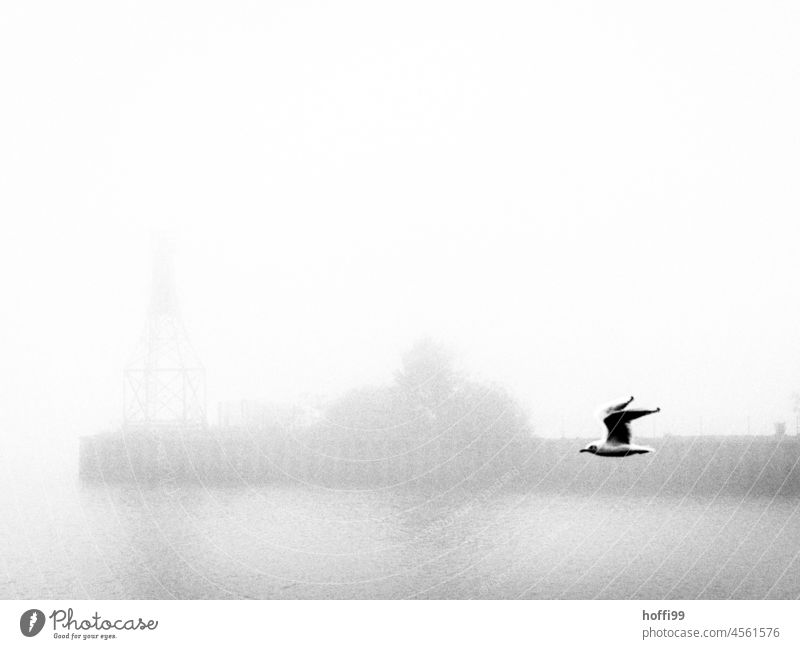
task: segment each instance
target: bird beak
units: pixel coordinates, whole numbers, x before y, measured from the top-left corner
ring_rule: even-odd
[[[580,449],[579,453],[588,452],[588,449]]]

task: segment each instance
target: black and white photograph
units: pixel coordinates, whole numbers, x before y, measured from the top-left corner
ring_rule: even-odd
[[[0,9],[0,600],[25,601],[10,623],[22,644],[42,623],[52,639],[62,608],[91,621],[95,601],[230,600],[470,600],[627,601],[668,603],[653,610],[710,600],[797,600],[800,588],[800,4],[789,2],[480,1],[234,0],[230,2],[8,1]]]

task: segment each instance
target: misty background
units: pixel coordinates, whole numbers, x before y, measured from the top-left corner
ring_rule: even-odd
[[[647,433],[746,432],[771,432],[774,420],[789,420],[800,360],[800,311],[796,289],[800,102],[796,30],[800,9],[792,3],[684,2],[658,8],[634,3],[413,2],[395,6],[371,2],[101,3],[8,2],[0,10],[0,139],[1,278],[4,308],[0,324],[0,426],[4,435],[69,437],[116,425],[120,421],[121,373],[144,325],[153,241],[162,232],[175,239],[178,288],[189,336],[207,369],[211,421],[218,401],[240,398],[290,400],[304,393],[336,395],[354,386],[388,380],[404,350],[423,334],[449,344],[466,369],[506,385],[531,412],[539,435],[586,435],[594,430],[593,409],[607,398],[631,393],[664,412],[641,426]]]
[[[800,163],[800,7],[791,2],[675,2],[660,7],[635,2],[293,2],[3,2],[0,13],[0,595],[14,598],[313,597],[797,597],[797,437],[769,436],[781,420],[795,434],[800,355],[797,247]],[[289,479],[218,486],[201,472],[231,474],[221,462],[198,468],[200,485],[78,483],[78,437],[120,430],[124,370],[147,323],[153,253],[164,238],[174,243],[177,290],[189,339],[206,369],[208,420],[224,420],[226,404],[324,404],[324,417],[308,427],[250,440],[197,435],[196,448],[216,445],[237,460],[299,468]],[[639,437],[656,437],[657,454],[611,463],[577,454],[578,441],[602,434],[594,415],[599,404],[630,395],[662,412],[633,426]],[[390,489],[425,474],[434,464],[424,489]]]

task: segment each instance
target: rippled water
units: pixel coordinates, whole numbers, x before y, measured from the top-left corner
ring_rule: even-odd
[[[27,471],[7,456],[0,484],[0,597],[5,598],[574,598],[791,598],[800,596],[800,516],[797,502],[783,498],[737,499],[585,496],[496,490],[439,494],[406,491],[345,492],[301,487],[220,488],[80,486],[70,463],[44,462]]]

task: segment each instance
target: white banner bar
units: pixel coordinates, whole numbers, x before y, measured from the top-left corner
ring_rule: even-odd
[[[0,647],[70,646],[155,647],[268,647],[295,648],[341,646],[357,649],[428,647],[484,648],[489,647],[638,647],[676,645],[686,646],[799,647],[800,605],[792,601],[400,601],[77,601],[0,601]]]

